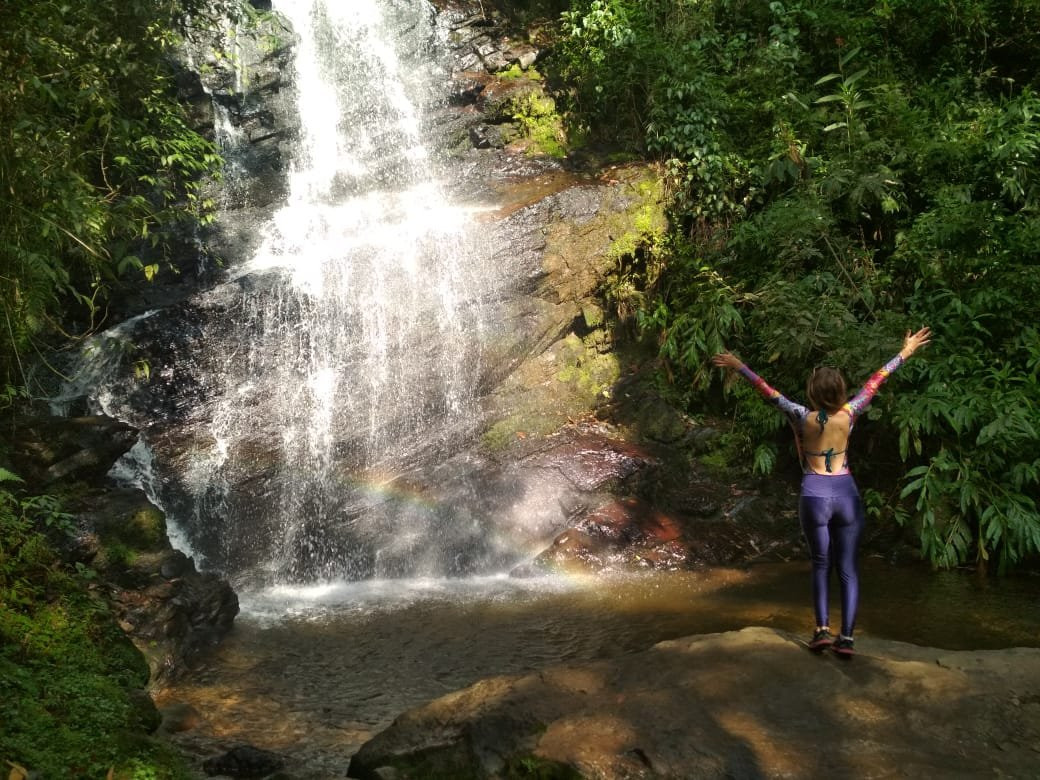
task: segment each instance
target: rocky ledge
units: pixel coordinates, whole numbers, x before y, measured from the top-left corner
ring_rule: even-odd
[[[754,627],[740,631],[665,641],[640,654],[576,666],[557,666],[530,675],[492,678],[409,711],[360,749],[350,765],[349,776],[360,779],[541,777],[546,778],[811,778],[827,776],[868,777],[1033,777],[1040,762],[1040,648],[993,651],[948,651],[861,637],[859,654],[850,660],[809,652],[801,641],[780,631]]]
[[[112,606],[121,626],[148,661],[153,685],[182,673],[196,654],[215,643],[230,629],[239,609],[238,600],[229,583],[215,574],[197,571],[194,560],[172,546],[168,536],[165,516],[140,489],[120,487],[106,477],[113,464],[136,443],[138,431],[107,416],[55,417],[40,414],[9,419],[10,443],[13,459],[30,492],[51,491],[63,497],[67,524],[47,528],[52,541],[70,564],[88,564],[99,576],[92,587]]]

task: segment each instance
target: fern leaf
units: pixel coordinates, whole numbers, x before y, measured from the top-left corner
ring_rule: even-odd
[[[0,483],[7,482],[25,482],[22,478],[16,474],[0,466]]]

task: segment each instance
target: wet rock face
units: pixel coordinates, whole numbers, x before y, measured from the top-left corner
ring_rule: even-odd
[[[615,247],[625,236],[640,236],[645,224],[664,230],[663,198],[655,169],[647,166],[617,168],[591,179],[552,175],[535,177],[518,186],[519,194],[533,198],[531,204],[513,204],[509,190],[502,188],[507,217],[489,226],[494,254],[491,261],[510,271],[518,288],[499,302],[498,327],[489,347],[487,384],[493,388],[485,402],[491,416],[498,419],[544,417],[535,430],[528,426],[525,433],[543,433],[604,403],[621,374],[612,325],[604,320],[600,290],[608,273],[616,267]]]
[[[531,42],[518,40],[503,34],[500,17],[494,3],[474,2],[467,0],[436,0],[438,26],[445,32],[456,70],[465,73],[482,72],[493,73],[505,70],[513,66],[526,70],[536,62],[541,54],[541,50]]]
[[[530,465],[541,468],[558,470],[576,489],[585,492],[597,491],[624,481],[645,467],[652,464],[655,460],[645,451],[630,443],[608,439],[593,434],[585,433],[547,451],[532,459]]]
[[[674,566],[724,559],[727,552],[692,535],[663,538],[647,519],[657,512],[675,524],[724,512],[724,502],[670,495],[663,503],[656,473],[691,447],[694,428],[663,401],[640,396],[626,403],[625,383],[636,367],[619,356],[618,328],[601,297],[605,281],[624,254],[666,230],[660,172],[645,163],[586,170],[566,161],[528,153],[512,139],[516,101],[544,94],[544,84],[530,70],[540,51],[535,44],[510,39],[490,4],[438,2],[434,40],[417,39],[414,66],[440,71],[450,87],[440,101],[424,107],[426,130],[437,164],[451,168],[451,199],[480,207],[484,258],[492,280],[474,307],[484,307],[486,327],[472,347],[479,407],[470,419],[432,441],[409,441],[401,460],[386,461],[394,489],[437,511],[419,511],[411,499],[338,497],[312,512],[305,496],[292,511],[302,519],[287,530],[283,488],[300,480],[294,464],[278,462],[282,433],[277,415],[258,412],[249,430],[220,451],[221,477],[201,489],[197,465],[219,449],[210,423],[220,412],[223,375],[265,336],[248,327],[244,313],[275,304],[286,310],[284,329],[292,329],[294,300],[275,271],[232,275],[214,269],[202,292],[174,302],[134,324],[119,368],[127,375],[138,362],[151,367],[147,381],[126,382],[119,414],[146,431],[164,489],[163,504],[188,529],[193,547],[208,565],[253,577],[269,559],[271,541],[292,550],[278,575],[299,578],[406,576],[419,560],[428,570],[454,576],[515,566],[516,552],[494,540],[506,537],[549,567]],[[238,71],[213,54],[214,40],[191,51],[179,84],[201,121],[217,122],[230,164],[218,218],[200,238],[229,268],[252,255],[260,239],[259,228],[285,199],[287,151],[301,131],[292,115],[292,31],[265,29],[239,39]],[[357,482],[362,435],[345,412],[329,421],[334,478],[342,484]],[[608,525],[586,515],[619,511],[636,495],[642,503],[625,517],[629,529],[610,536]],[[581,444],[585,422],[598,417],[608,430]],[[241,405],[264,410],[264,399],[244,386]],[[416,527],[446,542],[439,555],[431,551]],[[641,441],[654,451],[640,451],[625,441]],[[408,421],[387,420],[389,430]],[[375,534],[392,539],[385,548]]]
[[[181,56],[177,78],[179,98],[186,104],[197,131],[217,142],[221,152],[230,161],[219,189],[212,193],[223,208],[265,207],[280,201],[287,193],[287,145],[299,133],[288,76],[291,72],[293,34],[275,18],[258,18],[236,29],[196,36],[187,42]]]
[[[13,439],[13,455],[21,477],[31,483],[46,487],[61,480],[95,482],[101,480],[115,461],[132,447],[137,438],[137,431],[130,426],[117,420],[99,415],[65,418],[40,417],[15,421]]]
[[[180,674],[197,654],[219,641],[231,628],[239,609],[237,597],[226,580],[212,573],[198,573],[192,559],[170,546],[163,513],[149,502],[142,491],[113,488],[85,495],[75,517],[94,539],[92,554],[86,558],[101,574],[122,627],[144,654],[149,663],[154,683]]]
[[[492,678],[401,715],[394,724],[362,747],[350,764],[349,776],[368,780],[391,768],[399,778],[444,777],[501,778],[512,761],[554,768],[551,777],[640,778],[820,777],[825,776],[1032,776],[1036,766],[1035,747],[1040,739],[1040,701],[1025,695],[1040,674],[1040,649],[949,652],[882,640],[860,639],[859,654],[851,661],[813,655],[795,638],[773,629],[749,628],[742,631],[665,641],[644,652],[609,661],[547,669],[529,676]]]

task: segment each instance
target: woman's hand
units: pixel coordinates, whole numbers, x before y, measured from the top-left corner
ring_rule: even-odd
[[[744,364],[736,356],[729,352],[723,352],[717,354],[712,357],[712,363],[716,366],[737,370]]]
[[[904,343],[900,353],[904,360],[907,360],[916,350],[930,342],[931,330],[927,326],[912,334],[908,330],[904,339]]]

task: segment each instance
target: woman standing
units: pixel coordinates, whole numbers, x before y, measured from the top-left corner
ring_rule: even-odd
[[[847,400],[846,383],[839,370],[828,367],[817,367],[807,381],[808,407],[791,401],[769,385],[730,352],[719,353],[712,358],[714,365],[736,370],[787,417],[793,428],[803,472],[799,504],[799,517],[812,557],[812,589],[817,627],[808,646],[816,651],[830,648],[839,655],[850,656],[854,653],[853,634],[859,594],[858,587],[857,551],[865,520],[865,513],[858,489],[848,467],[847,446],[855,421],[868,405],[884,381],[918,349],[929,342],[931,333],[927,326],[914,333],[907,332],[901,351],[874,374],[851,400]],[[842,625],[837,639],[831,633],[828,614],[828,582],[832,553],[838,570],[841,593]]]

